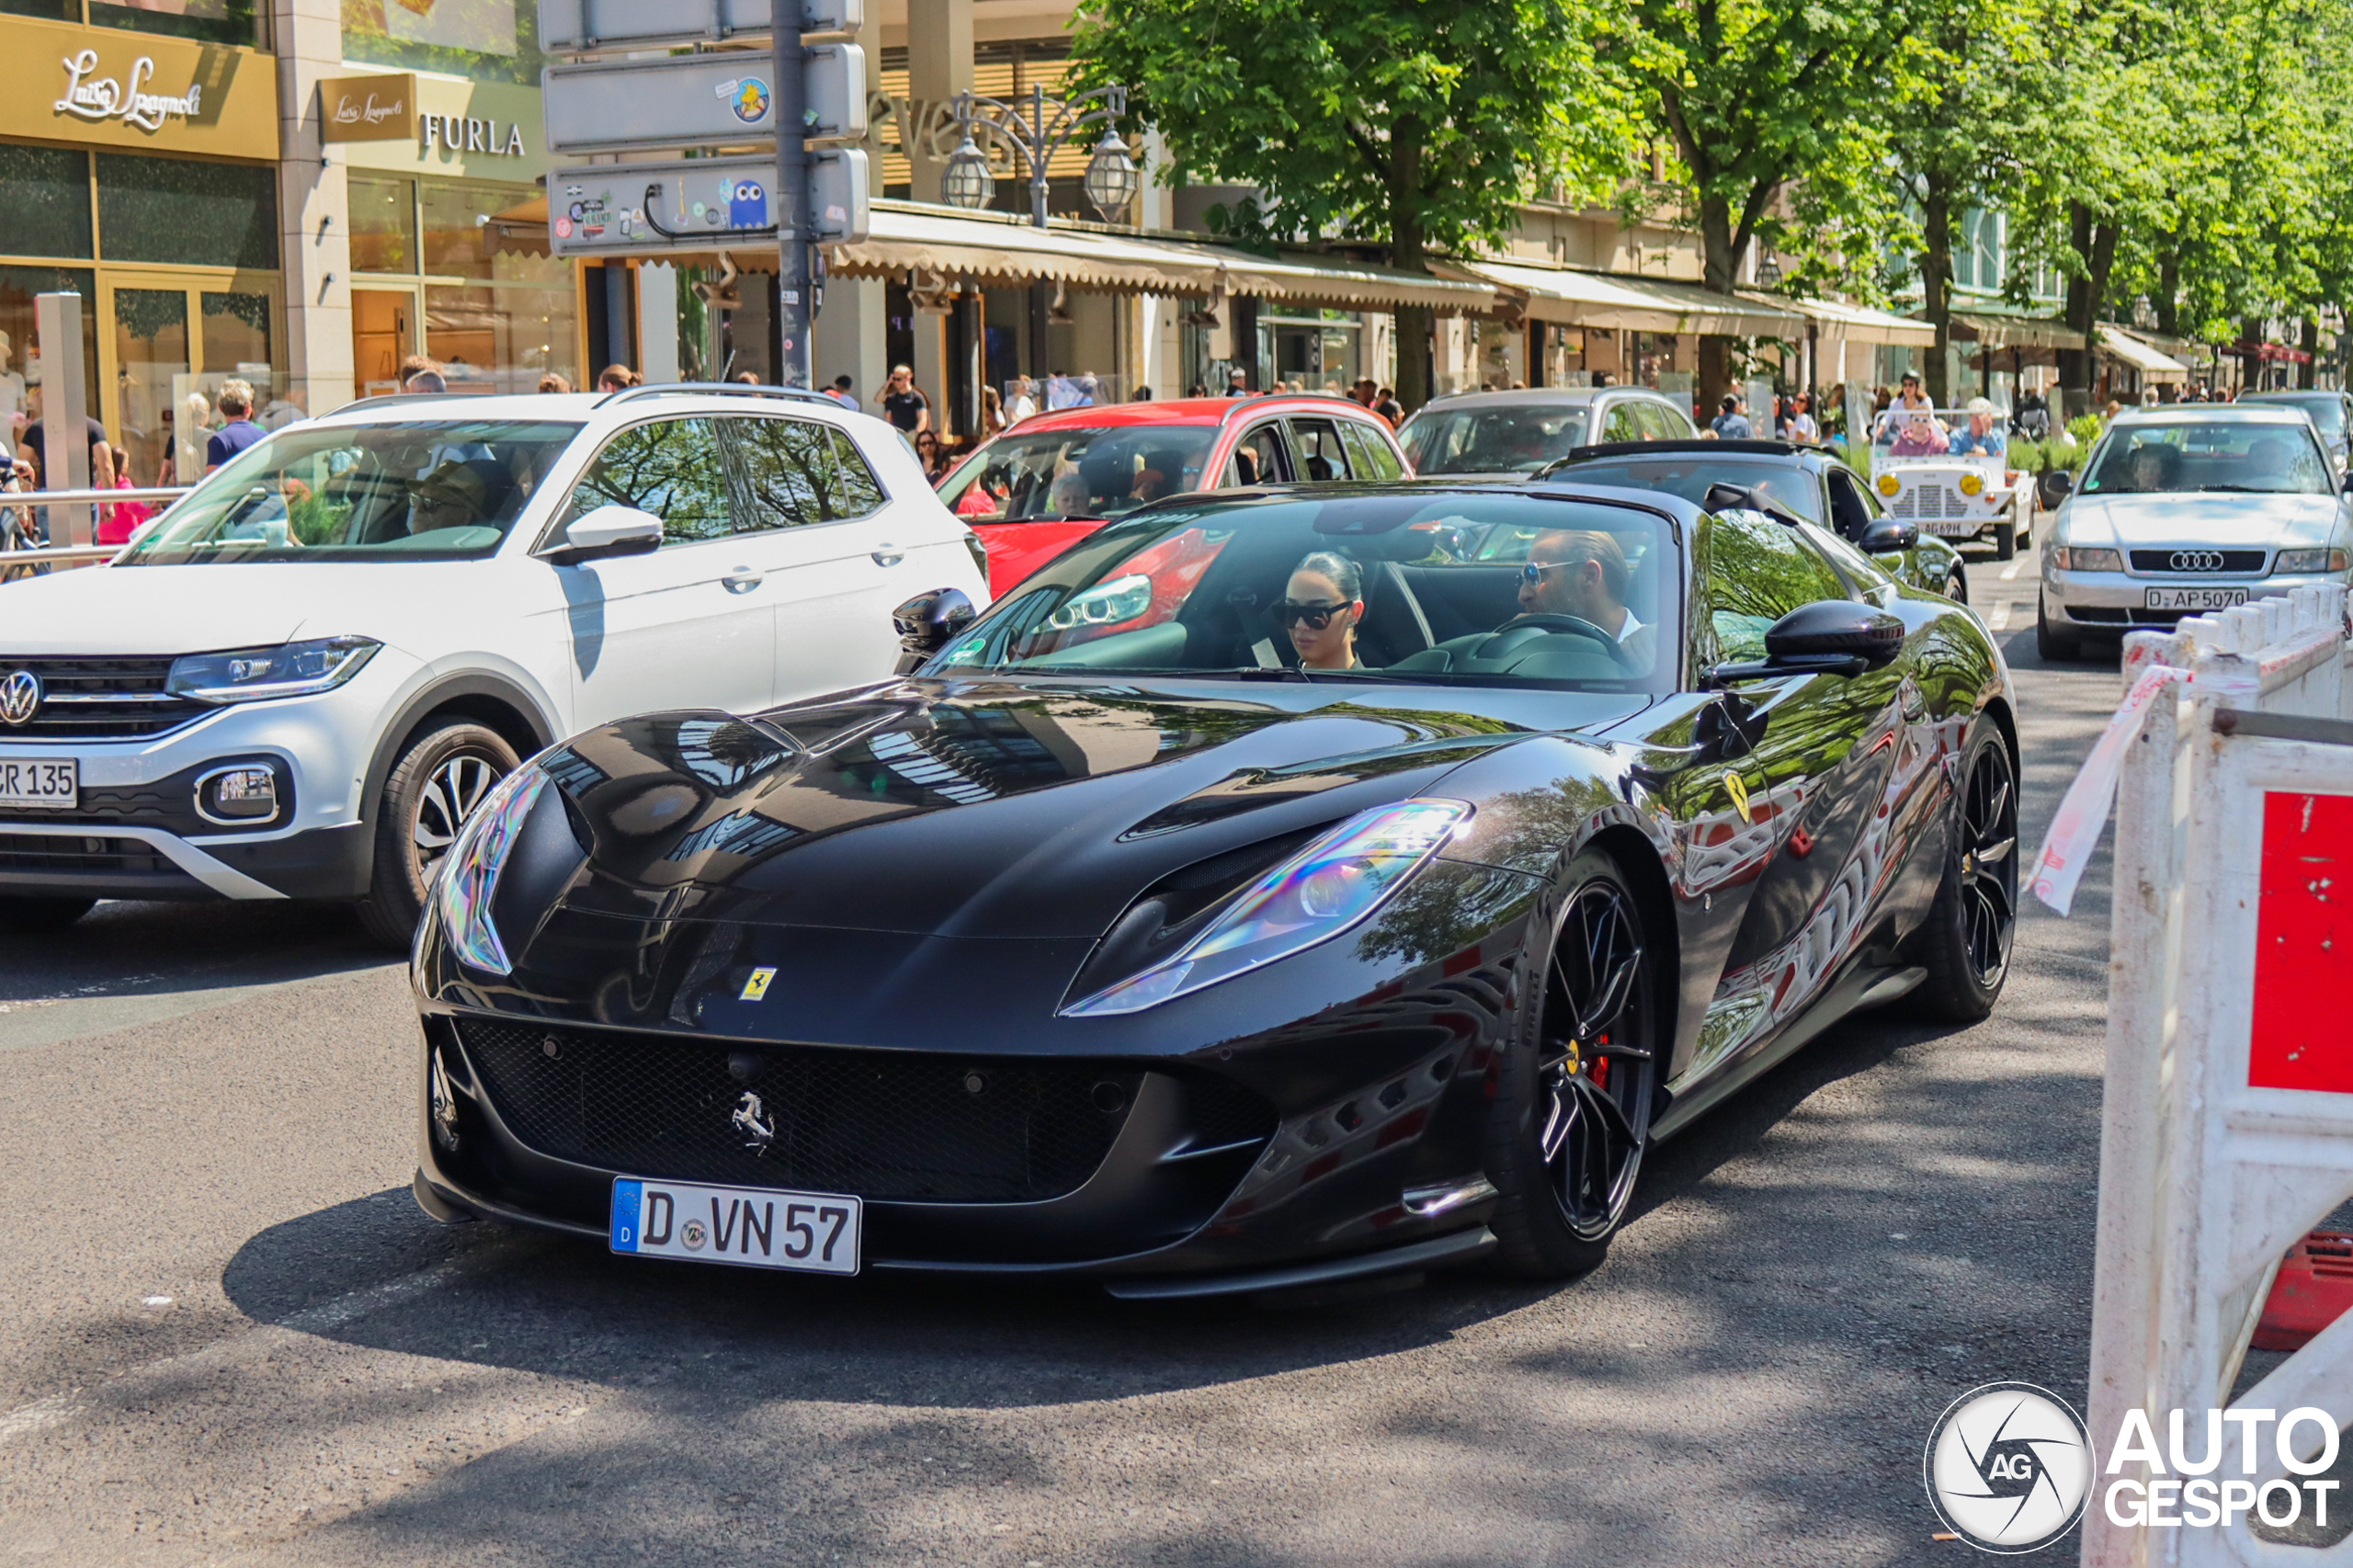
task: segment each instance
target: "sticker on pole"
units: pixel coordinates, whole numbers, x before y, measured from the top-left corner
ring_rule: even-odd
[[[2087,1429],[2074,1409],[2046,1390],[2024,1382],[2001,1382],[1972,1389],[1949,1406],[1932,1429],[1924,1454],[1924,1479],[1931,1504],[1946,1526],[1974,1548],[1996,1554],[2026,1554],[2050,1546],[2075,1527],[2084,1512],[2095,1470]]]
[[[2346,996],[2353,978],[2353,919],[2339,932],[2336,911],[2353,912],[2353,796],[2270,791],[2264,798],[2248,1086],[2353,1094],[2353,1030],[2345,1009],[2323,1000]]]

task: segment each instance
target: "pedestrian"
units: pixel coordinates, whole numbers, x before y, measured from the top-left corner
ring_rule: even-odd
[[[1010,400],[1006,409],[1006,424],[1010,426],[1033,416],[1039,412],[1034,385],[1030,378],[1024,374],[1014,378],[1010,384]]]
[[[1720,412],[1709,426],[1720,439],[1753,439],[1753,428],[1743,409],[1742,402],[1735,394],[1726,393],[1721,398]]]
[[[931,428],[931,414],[928,397],[913,383],[911,367],[903,364],[892,367],[881,402],[884,415],[891,424],[913,437]]]
[[[265,432],[250,419],[255,394],[249,381],[233,378],[224,381],[216,394],[215,404],[224,423],[211,434],[206,446],[206,473],[210,473],[261,439]]]
[[[128,544],[139,529],[154,515],[152,508],[139,502],[123,502],[102,507],[95,542],[101,545]],[[125,491],[136,488],[129,465],[128,452],[121,455],[113,488]]]
[[[1804,442],[1819,442],[1821,435],[1819,425],[1812,411],[1811,393],[1799,393],[1792,400],[1786,438]]]
[[[550,371],[542,374],[538,384],[538,392],[544,394],[569,394],[573,390],[567,379],[559,373]]]
[[[625,365],[616,362],[607,366],[597,377],[597,389],[599,392],[608,394],[627,390],[637,383],[635,374]]]
[[[1377,388],[1371,408],[1391,425],[1392,430],[1401,426],[1405,417],[1405,412],[1391,388],[1381,386]]]
[[[737,374],[731,379],[737,384],[756,386],[762,384],[759,377],[756,372],[747,370]]]
[[[1152,400],[1152,389],[1147,385],[1139,385],[1131,392],[1128,402],[1147,402]]]
[[[433,361],[414,356],[412,360],[404,362],[401,386],[402,393],[411,395],[434,395],[446,393],[448,390],[446,380],[440,367]]]
[[[941,441],[937,433],[927,428],[915,433],[914,439],[915,447],[927,480],[935,485],[945,476],[950,465]]]
[[[1189,389],[1188,396],[1194,399],[1205,399],[1209,396],[1207,385],[1196,381]]]
[[[101,423],[96,417],[85,417],[85,435],[92,488],[115,489],[114,453]],[[26,426],[18,440],[17,454],[19,460],[28,464],[32,472],[30,488],[40,490],[63,489],[63,483],[52,483],[45,467],[45,426],[42,419],[36,417]]]
[[[1229,370],[1224,395],[1229,398],[1245,397],[1251,395],[1247,383],[1247,374],[1241,366],[1233,366]]]
[[[1358,378],[1353,382],[1347,394],[1350,400],[1367,408],[1373,407],[1378,392],[1378,383],[1374,379],[1368,376]]]
[[[981,434],[983,440],[993,437],[1004,430],[1007,424],[999,392],[995,388],[984,384],[981,390]]]
[[[836,376],[830,387],[824,389],[825,394],[849,410],[855,412],[860,411],[860,403],[854,394],[854,379],[846,373]]]

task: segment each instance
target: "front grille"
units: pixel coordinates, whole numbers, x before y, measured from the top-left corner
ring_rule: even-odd
[[[10,834],[0,830],[0,871],[51,871],[153,875],[176,874],[176,868],[169,859],[141,840],[110,836]]]
[[[1971,516],[1971,502],[1955,489],[1941,484],[1919,483],[1909,487],[1896,497],[1890,507],[1890,516],[1900,520],[1939,520],[1949,518],[1965,518]]]
[[[1144,1074],[1135,1069],[1083,1062],[718,1042],[668,1035],[607,1032],[471,1018],[458,1024],[464,1049],[500,1118],[523,1143],[549,1155],[638,1176],[839,1191],[881,1201],[1034,1202],[1062,1196],[1086,1183],[1112,1146]],[[752,1095],[772,1135],[763,1148],[733,1119]]]
[[[15,656],[0,653],[0,679],[17,670],[28,670],[41,680],[44,699],[32,719],[23,725],[0,725],[0,741],[22,737],[70,740],[106,740],[155,736],[181,727],[211,710],[209,704],[165,693],[165,685],[174,660],[169,657],[116,658]]]
[[[2199,547],[2186,547],[2179,549],[2133,550],[2129,552],[2131,570],[2141,573],[2191,574],[2260,574],[2266,567],[2267,552],[2262,550],[2220,550]]]

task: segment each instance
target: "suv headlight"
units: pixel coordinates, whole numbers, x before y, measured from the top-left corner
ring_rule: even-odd
[[[2348,568],[2348,554],[2345,549],[2298,549],[2279,551],[2274,561],[2273,573],[2300,573],[2344,572]]]
[[[2050,553],[2051,563],[2057,571],[2122,572],[2124,568],[2121,553],[2115,548],[2054,547]]]
[[[1342,824],[1258,879],[1204,929],[1170,958],[1062,1010],[1064,1017],[1100,1017],[1135,1013],[1286,957],[1340,935],[1365,920],[1444,846],[1473,811],[1467,802],[1446,800],[1410,800],[1366,812]]]
[[[168,693],[219,703],[310,695],[332,689],[356,676],[381,644],[365,638],[345,636],[301,642],[268,647],[183,656],[174,662],[165,687]]]
[[[511,972],[511,961],[492,919],[491,905],[505,862],[550,777],[535,764],[526,763],[500,781],[459,832],[434,881],[429,893],[451,946],[469,966],[502,975]]]

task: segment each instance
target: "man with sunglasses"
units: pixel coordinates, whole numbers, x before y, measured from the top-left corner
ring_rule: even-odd
[[[1540,535],[1530,547],[1528,563],[1523,568],[1518,600],[1523,615],[1569,615],[1605,631],[1616,639],[1634,669],[1646,672],[1655,657],[1655,631],[1634,616],[1626,604],[1631,572],[1622,549],[1611,534],[1591,530],[1556,530]]]

